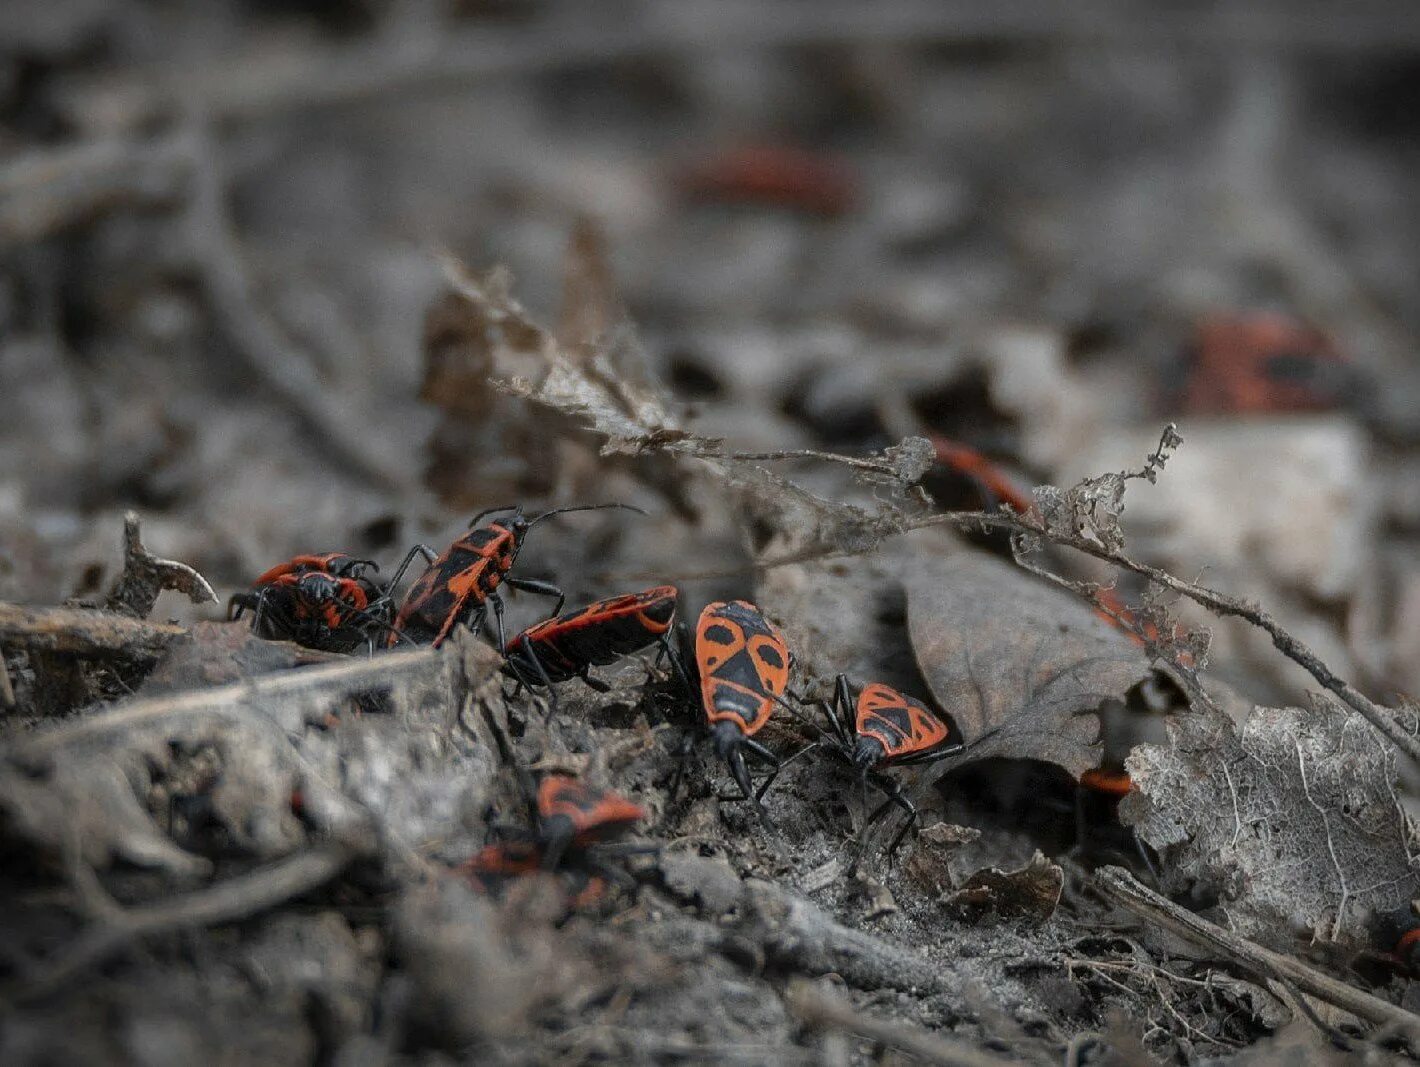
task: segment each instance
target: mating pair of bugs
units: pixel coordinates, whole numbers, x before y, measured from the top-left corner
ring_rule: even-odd
[[[234,595],[229,602],[229,617],[238,619],[246,609],[253,612],[253,629],[262,636],[330,651],[349,652],[361,646],[441,645],[460,623],[478,633],[491,606],[497,622],[500,651],[505,647],[500,585],[558,598],[554,616],[564,602],[562,591],[550,583],[511,575],[529,529],[544,520],[563,513],[611,508],[640,511],[623,503],[566,507],[527,518],[518,505],[488,509],[473,518],[469,529],[439,555],[422,543],[409,550],[389,584],[379,585],[369,577],[380,570],[374,560],[354,558],[342,553],[300,555],[261,574],[249,590]],[[410,565],[422,555],[429,567],[396,604],[394,594]],[[485,517],[502,511],[514,514],[479,526]]]

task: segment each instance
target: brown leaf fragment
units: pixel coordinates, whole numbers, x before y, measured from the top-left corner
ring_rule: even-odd
[[[915,845],[905,866],[906,874],[924,890],[935,897],[956,888],[950,869],[955,856],[966,847],[978,841],[982,835],[979,829],[939,821],[927,827],[918,834]]]
[[[1239,728],[1220,716],[1186,714],[1169,721],[1169,745],[1140,745],[1125,762],[1136,791],[1121,802],[1120,815],[1159,854],[1166,889],[1195,888],[1218,895],[1220,909],[1235,932],[1289,951],[1299,935],[1319,938],[1359,950],[1368,945],[1370,915],[1404,905],[1420,891],[1420,867],[1410,852],[1412,832],[1396,798],[1394,752],[1360,716],[1325,704],[1314,711],[1257,707]]]
[[[106,608],[141,620],[148,618],[161,591],[172,590],[183,592],[193,604],[212,603],[218,601],[215,592],[203,576],[186,564],[153,556],[146,548],[142,540],[140,519],[136,513],[125,513],[124,543],[125,555],[123,571],[107,598]]]
[[[1060,899],[1064,881],[1062,869],[1037,851],[1024,867],[1008,870],[995,867],[984,868],[971,876],[960,889],[944,898],[942,902],[947,909],[973,919],[991,916],[1002,919],[1019,918],[1042,923],[1051,917]]]
[[[947,558],[921,558],[908,582],[908,624],[917,664],[939,706],[956,721],[970,747],[958,762],[996,756],[1035,759],[1055,763],[1076,776],[1099,764],[1097,710],[1108,701],[1120,700],[1151,673],[1146,654],[1075,598],[989,555],[966,551]]]

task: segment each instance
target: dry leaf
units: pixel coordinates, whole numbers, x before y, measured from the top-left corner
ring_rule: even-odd
[[[906,526],[905,494],[929,469],[934,453],[929,441],[911,437],[882,452],[860,457],[844,457],[826,453],[776,452],[746,455],[728,451],[721,440],[698,436],[684,429],[665,392],[655,380],[633,327],[615,299],[600,242],[584,225],[575,233],[569,254],[560,338],[534,322],[511,294],[508,273],[500,268],[478,275],[450,259],[445,261],[446,277],[470,322],[481,328],[467,333],[482,343],[476,373],[486,364],[493,385],[502,392],[552,410],[603,437],[602,456],[661,452],[698,459],[694,474],[707,473],[755,507],[757,519],[778,530],[793,532],[796,550],[863,552]],[[792,458],[810,458],[847,465],[859,479],[887,491],[888,498],[871,509],[820,497],[762,464]]]
[[[1121,803],[1121,816],[1159,855],[1168,888],[1196,887],[1217,894],[1229,926],[1240,934],[1289,951],[1299,932],[1361,948],[1367,946],[1370,913],[1391,910],[1411,900],[1420,888],[1420,870],[1411,854],[1412,831],[1396,799],[1393,750],[1360,715],[1326,707],[1317,710],[1256,708],[1239,729],[1217,715],[1186,714],[1171,721],[1169,746],[1141,745],[1125,762],[1137,790]]]
[[[1145,654],[1073,596],[987,554],[966,552],[943,559],[921,559],[908,586],[909,632],[919,668],[939,706],[956,720],[968,743],[982,739],[957,762],[995,756],[1038,759],[1058,764],[1076,776],[1098,764],[1099,707],[1109,701],[1120,700],[1151,673]]]
[[[874,680],[920,695],[921,686],[906,629],[906,596],[904,578],[923,555],[945,555],[963,550],[962,543],[946,530],[928,528],[893,539],[874,552],[858,558],[816,561],[774,568],[763,573],[757,587],[757,598],[792,637],[795,658],[807,675],[829,682],[841,672],[860,685]],[[770,547],[771,554],[778,555],[777,546]]]
[[[961,888],[943,899],[943,906],[970,919],[990,914],[1000,918],[1021,918],[1043,923],[1053,914],[1061,895],[1064,880],[1062,869],[1037,851],[1024,867],[1008,870],[993,867],[985,868],[974,873]]]

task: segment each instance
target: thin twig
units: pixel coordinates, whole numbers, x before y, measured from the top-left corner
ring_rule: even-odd
[[[1203,606],[1218,616],[1239,618],[1266,632],[1281,653],[1307,670],[1317,682],[1355,710],[1411,758],[1420,764],[1420,739],[1406,732],[1394,718],[1330,669],[1314,651],[1283,628],[1271,614],[1257,605],[1177,577],[1164,570],[1142,563],[1080,535],[1049,528],[1032,517],[1006,512],[989,513],[977,512],[930,516],[910,521],[909,529],[946,525],[967,530],[986,528],[1026,534],[1047,540],[1054,545],[1070,548],[1144,577]]]
[[[95,923],[36,971],[0,993],[2,998],[16,1003],[38,1000],[52,993],[79,974],[143,938],[245,918],[275,906],[332,880],[348,863],[354,854],[344,845],[328,845],[290,857],[272,866],[230,879],[206,889],[139,906],[106,911],[107,917]]]
[[[1420,1016],[1337,980],[1289,956],[1270,950],[1236,935],[1186,910],[1144,886],[1121,867],[1105,867],[1096,872],[1096,883],[1110,899],[1177,936],[1219,952],[1264,979],[1276,978],[1377,1025],[1391,1026],[1413,1041],[1420,1039]]]
[[[1008,1061],[980,1051],[964,1041],[946,1038],[905,1023],[878,1019],[858,1011],[839,997],[831,994],[818,983],[802,978],[790,980],[784,999],[790,1013],[804,1025],[821,1029],[836,1029],[897,1049],[926,1062],[944,1067],[1001,1067]]]
[[[949,993],[954,991],[949,978],[932,962],[911,949],[839,923],[823,909],[771,882],[756,880],[748,882],[741,902],[742,916],[739,931],[763,947],[767,958],[783,969],[811,975],[838,973],[849,985],[868,990],[884,988]]]
[[[895,480],[900,478],[901,472],[891,464],[870,458],[858,457],[812,449],[797,449],[755,453],[749,452],[728,452],[711,448],[705,448],[693,453],[703,458],[719,458],[734,461],[784,461],[802,459],[816,459],[870,472]]]

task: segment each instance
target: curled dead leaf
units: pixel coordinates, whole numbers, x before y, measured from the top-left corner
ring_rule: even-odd
[[[983,553],[965,552],[948,558],[921,558],[910,575],[908,586],[908,627],[918,666],[939,706],[955,719],[970,747],[956,763],[995,756],[1036,759],[1057,764],[1076,776],[1098,764],[1099,707],[1120,699],[1151,674],[1146,654],[1070,594],[1041,582],[1013,566]]]

